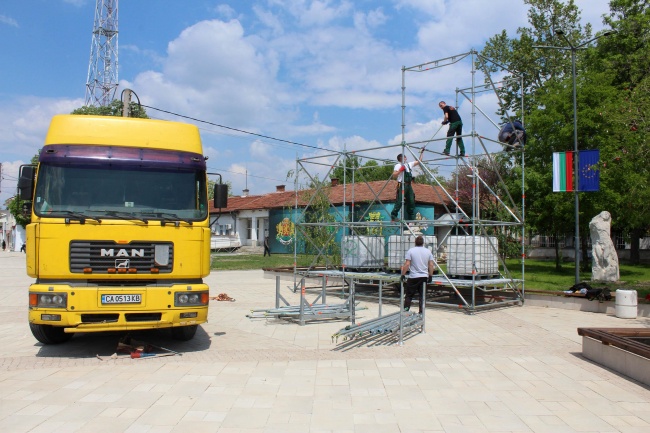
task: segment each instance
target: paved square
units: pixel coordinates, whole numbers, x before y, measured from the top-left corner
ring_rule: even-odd
[[[174,341],[165,330],[135,333],[133,338],[182,352],[182,356],[136,359],[123,355],[111,360],[121,334],[80,334],[61,346],[43,346],[32,337],[27,322],[27,288],[32,280],[25,275],[24,254],[2,252],[0,260],[0,432],[264,432],[299,433],[466,432],[650,432],[650,389],[582,358],[577,327],[650,327],[648,318],[621,319],[603,314],[526,306],[483,311],[471,316],[448,308],[427,309],[427,332],[411,334],[402,346],[369,342],[349,348],[332,342],[331,335],[347,324],[341,321],[326,321],[301,327],[288,321],[246,318],[251,309],[274,307],[275,281],[264,277],[263,271],[214,272],[207,280],[213,296],[226,292],[236,302],[211,302],[209,322],[201,326],[194,340],[187,342]],[[378,310],[375,302],[361,302],[367,309],[358,312],[358,322],[376,317]],[[384,313],[396,312],[395,307],[384,305]]]

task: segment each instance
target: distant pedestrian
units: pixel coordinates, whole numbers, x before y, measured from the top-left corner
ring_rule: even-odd
[[[419,314],[423,314],[423,284],[429,282],[434,272],[434,257],[429,249],[424,247],[424,240],[423,236],[417,236],[415,240],[415,246],[409,249],[405,255],[405,261],[401,269],[402,281],[406,278],[406,273],[409,272],[409,277],[406,283],[404,305],[404,310],[409,311],[414,296],[419,293]]]
[[[2,245],[1,243],[2,249],[4,252],[6,249],[6,244],[5,240],[2,240]]]
[[[271,256],[270,249],[270,245],[269,236],[267,235],[264,240],[264,256],[265,258],[268,253],[269,258]]]
[[[457,136],[456,140],[459,151],[459,157],[465,157],[465,149],[462,137],[462,120],[455,107],[447,105],[444,101],[440,101],[439,106],[443,111],[444,115],[443,125],[449,124],[449,128],[447,134],[448,139],[446,141],[446,145],[443,154],[448,155],[449,156],[454,134]]]
[[[23,243],[20,250],[21,252],[26,253],[26,245],[27,244]]]

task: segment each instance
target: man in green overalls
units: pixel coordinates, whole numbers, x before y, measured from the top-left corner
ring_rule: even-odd
[[[415,195],[411,184],[414,176],[412,172],[413,168],[420,164],[424,151],[424,147],[420,153],[419,160],[408,163],[406,155],[400,154],[396,157],[398,162],[394,168],[394,173],[390,176],[398,181],[395,205],[391,213],[391,221],[397,221],[402,204],[402,189],[404,190],[405,220],[415,220]]]

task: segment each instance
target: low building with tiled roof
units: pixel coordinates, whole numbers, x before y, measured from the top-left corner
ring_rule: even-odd
[[[229,197],[227,207],[220,209],[210,208],[211,221],[218,220],[213,226],[213,233],[224,236],[237,234],[243,245],[261,245],[265,235],[269,236],[271,252],[288,252],[282,233],[282,223],[293,223],[305,207],[309,205],[312,197],[318,190],[311,189],[298,191],[285,191],[285,185],[276,186],[276,192],[259,195],[245,195]],[[355,220],[359,217],[366,221],[390,221],[390,213],[394,205],[398,182],[393,180],[340,185],[334,180],[331,184],[321,190],[328,195],[330,207],[338,209],[334,212],[342,215],[343,205],[347,209],[346,215],[356,215]],[[444,189],[436,186],[413,183],[416,200],[416,210],[423,219],[432,220],[452,210],[452,200]]]

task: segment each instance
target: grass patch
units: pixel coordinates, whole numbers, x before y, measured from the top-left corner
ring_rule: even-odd
[[[575,272],[573,264],[563,264],[560,270],[555,270],[555,261],[547,261],[526,259],[525,286],[527,290],[563,291],[568,289],[575,283]],[[268,257],[257,254],[212,254],[212,270],[251,270],[269,268],[293,267],[294,258],[293,254],[274,254]],[[590,283],[591,272],[580,272],[581,281],[587,281],[595,288],[606,287],[613,291],[617,289],[633,289],[638,291],[638,297],[641,302],[650,292],[650,267],[643,265],[634,265],[620,264],[620,281],[615,283]],[[521,278],[521,262],[517,259],[507,260],[507,265],[514,278]],[[312,262],[312,256],[300,255],[298,259],[298,266],[309,266]]]
[[[525,269],[525,285],[527,289],[535,290],[562,291],[569,289],[575,282],[575,269],[573,264],[564,264],[558,271],[555,267],[555,262],[527,259]],[[580,272],[580,279],[590,283],[594,288],[607,287],[611,290],[622,289],[633,289],[638,291],[639,299],[644,299],[650,292],[650,267],[642,265],[619,264],[620,281],[613,283],[591,282],[591,272]],[[508,269],[512,272],[514,278],[521,278],[521,263],[518,259],[507,260]]]
[[[257,254],[219,253],[221,254],[212,254],[211,268],[214,270],[252,270],[269,268],[294,267],[294,258],[293,254],[272,254],[270,257]],[[298,256],[298,266],[309,266],[311,263],[311,258],[308,256]]]

